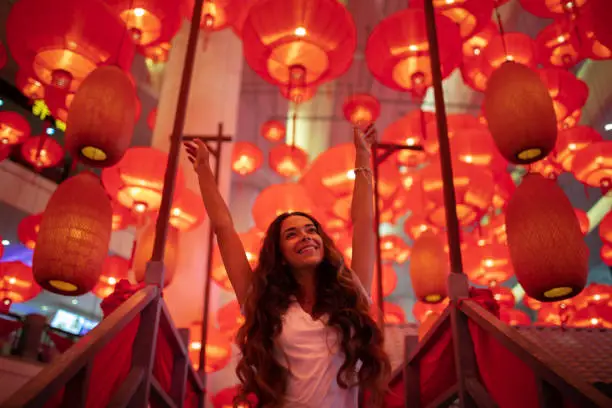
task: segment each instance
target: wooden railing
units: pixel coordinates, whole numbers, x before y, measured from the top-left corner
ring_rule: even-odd
[[[539,405],[543,408],[556,408],[564,406],[564,399],[568,399],[580,408],[605,408],[612,407],[612,400],[588,383],[572,373],[545,350],[522,335],[515,329],[505,324],[473,300],[463,300],[456,306],[452,304],[445,310],[422,340],[417,343],[415,339],[406,339],[406,362],[403,367],[404,389],[406,400],[406,408],[421,407],[420,362],[423,357],[440,339],[443,334],[451,329],[452,314],[457,313],[459,319],[463,319],[467,331],[468,319],[477,325],[530,368],[536,377]],[[459,368],[457,377],[462,380],[471,400],[465,407],[474,407],[493,408],[498,406],[480,379],[477,369],[473,372],[463,372]],[[459,381],[426,405],[427,408],[440,407],[449,407],[459,396]],[[456,341],[457,331],[453,330],[453,341]],[[459,359],[455,348],[455,363]]]
[[[185,399],[186,381],[190,382],[197,394],[200,408],[204,406],[204,388],[198,375],[190,364],[186,345],[180,336],[161,297],[159,289],[153,285],[149,285],[134,294],[77,343],[60,356],[1,405],[6,408],[29,407],[40,407],[64,390],[61,403],[62,407],[78,408],[86,406],[93,364],[98,353],[140,315],[140,321],[132,348],[132,361],[129,373],[110,398],[109,407],[130,407],[145,408],[149,402],[149,395],[167,407],[182,407]],[[173,368],[170,392],[166,392],[152,374],[158,330],[167,340],[173,351]]]

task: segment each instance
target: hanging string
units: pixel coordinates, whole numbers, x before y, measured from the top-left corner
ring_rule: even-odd
[[[505,31],[502,20],[501,15],[499,11],[498,0],[495,0],[495,5],[494,9],[502,42],[502,45],[506,58],[508,57],[508,53],[506,41],[505,36]]]
[[[125,40],[129,33],[129,23],[131,18],[133,14],[134,0],[129,0],[128,4],[129,6],[128,10],[130,11],[126,20],[124,23],[125,30],[122,35],[119,44],[117,51],[115,55],[115,66],[121,68],[119,64],[119,57],[123,48]]]

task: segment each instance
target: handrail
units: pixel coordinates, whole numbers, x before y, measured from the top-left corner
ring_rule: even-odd
[[[544,380],[563,394],[579,403],[581,407],[612,407],[612,400],[588,383],[574,376],[550,354],[544,349],[518,333],[516,330],[496,319],[494,315],[474,301],[467,299],[459,303],[459,308],[465,315],[488,333],[539,375]]]
[[[445,331],[445,326],[450,324],[450,309],[451,305],[449,304],[444,310],[431,328],[426,334],[421,341],[419,341],[417,346],[411,353],[407,360],[407,364],[414,364],[430,349]]]
[[[81,370],[92,361],[95,355],[110,341],[119,333],[148,305],[155,299],[158,293],[158,288],[153,286],[146,286],[128,299],[97,326],[72,347],[61,355],[50,365],[45,368],[22,388],[3,403],[3,407],[8,408],[35,407],[43,406],[46,401],[57,393]]]

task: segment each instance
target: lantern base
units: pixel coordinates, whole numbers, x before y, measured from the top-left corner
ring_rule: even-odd
[[[433,304],[441,302],[444,298],[442,295],[438,294],[430,294],[432,295],[428,295],[423,298],[423,302],[431,304]]]
[[[561,300],[572,296],[577,292],[571,287],[558,287],[546,291],[543,293],[544,297],[548,299]]]
[[[530,148],[523,150],[517,154],[517,157],[519,161],[527,163],[531,163],[543,158],[543,152],[541,148],[533,147],[534,148]]]
[[[92,146],[85,146],[80,149],[81,155],[88,160],[96,163],[103,162],[107,160],[108,156],[102,149]]]
[[[49,280],[48,283],[51,286],[61,291],[62,292],[67,293],[76,292],[78,289],[78,287],[72,283],[60,280]]]

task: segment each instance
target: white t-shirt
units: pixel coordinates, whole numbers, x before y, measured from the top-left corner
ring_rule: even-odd
[[[274,353],[275,357],[279,363],[288,369],[288,382],[285,397],[285,408],[358,408],[358,387],[341,388],[337,382],[337,375],[344,360],[344,355],[341,350],[338,335],[335,329],[326,325],[327,315],[315,320],[304,310],[295,298],[282,318],[283,329],[276,342]],[[371,299],[355,275],[355,280],[371,303]],[[355,367],[359,369],[360,363]]]

